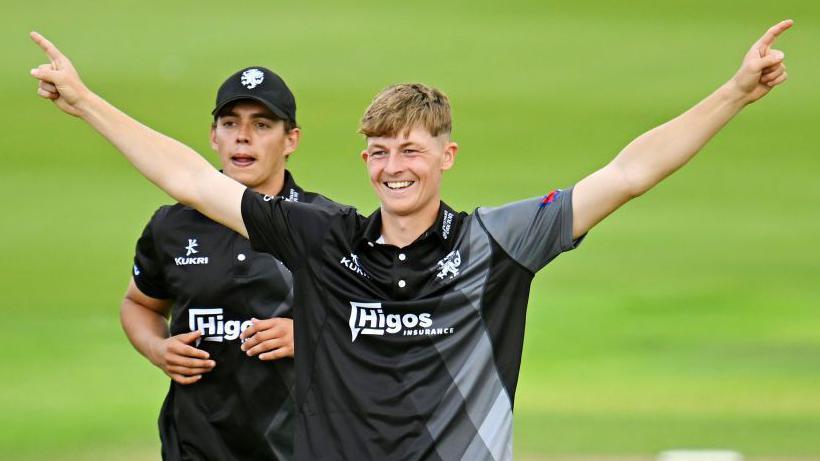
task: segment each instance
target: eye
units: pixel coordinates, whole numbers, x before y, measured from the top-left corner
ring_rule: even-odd
[[[236,122],[232,120],[226,120],[222,121],[221,125],[226,128],[234,127],[236,124]]]
[[[403,149],[402,152],[404,154],[414,154],[420,152],[415,148],[408,147],[408,148]]]
[[[383,150],[375,150],[377,151],[372,151],[370,154],[371,157],[382,157],[387,155],[387,152]]]
[[[256,127],[260,129],[265,129],[270,128],[270,124],[266,122],[260,121],[256,123]]]

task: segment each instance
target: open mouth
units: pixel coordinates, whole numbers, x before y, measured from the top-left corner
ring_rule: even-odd
[[[255,163],[256,159],[252,156],[247,154],[235,154],[230,157],[231,162],[236,166],[241,167],[246,167],[251,165]]]
[[[382,183],[389,189],[394,190],[402,190],[407,188],[413,185],[416,181],[391,181],[390,182],[386,182]]]

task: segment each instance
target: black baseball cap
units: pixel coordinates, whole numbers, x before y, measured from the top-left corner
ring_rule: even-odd
[[[217,93],[215,107],[211,114],[216,117],[225,106],[236,101],[249,99],[260,102],[279,118],[296,123],[296,106],[294,96],[284,81],[275,73],[264,67],[256,66],[243,69],[230,76],[220,87]]]

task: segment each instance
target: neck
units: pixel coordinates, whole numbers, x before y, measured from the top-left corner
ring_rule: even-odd
[[[259,193],[271,196],[276,196],[281,194],[283,190],[285,177],[285,173],[284,169],[277,174],[272,177],[270,180],[251,188],[255,191]]]
[[[387,211],[382,206],[381,211],[382,224],[381,227],[381,233],[385,243],[393,245],[401,248],[408,246],[420,236],[435,223],[439,210],[440,204],[440,200],[431,200],[429,204],[422,209],[408,215],[399,215],[393,214]]]

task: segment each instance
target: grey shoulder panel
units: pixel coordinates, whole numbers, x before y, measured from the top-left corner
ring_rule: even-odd
[[[558,189],[543,197],[536,197],[492,208],[486,207],[480,208],[475,212],[482,225],[499,246],[513,259],[531,271],[536,272],[562,252],[573,248],[572,235],[572,189],[562,190]]]

